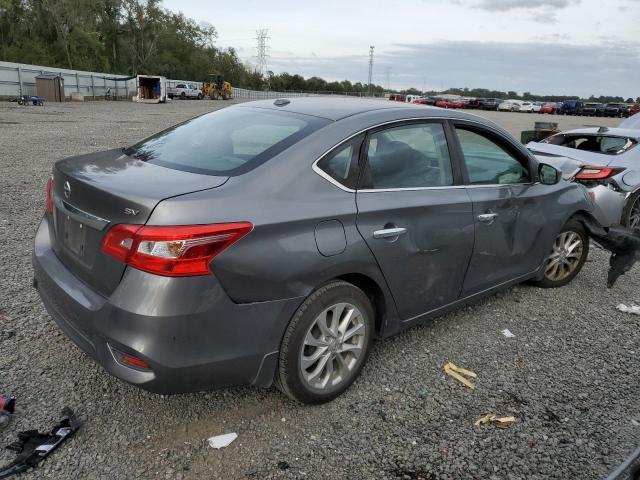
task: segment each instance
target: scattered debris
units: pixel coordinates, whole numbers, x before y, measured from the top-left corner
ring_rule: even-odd
[[[640,315],[640,306],[636,305],[634,305],[628,306],[624,304],[620,304],[616,306],[616,309],[622,312]]]
[[[15,398],[10,396],[0,395],[0,429],[4,428],[9,422],[14,411],[15,405]]]
[[[514,416],[499,417],[492,413],[486,415],[474,422],[474,426],[479,427],[479,426],[491,423],[495,424],[499,428],[504,429],[510,427],[516,420]]]
[[[286,461],[279,461],[277,465],[277,467],[281,470],[285,470],[289,469],[290,466],[288,462]]]
[[[516,336],[510,331],[511,330],[505,329],[500,332],[502,333],[504,337],[508,338],[512,338]]]
[[[427,390],[423,390],[419,393],[419,397],[421,398],[425,398],[430,396],[431,395],[429,391]]]
[[[0,478],[5,478],[9,476],[23,472],[34,467],[43,460],[65,440],[74,434],[79,428],[81,424],[76,418],[72,410],[67,407],[62,412],[62,418],[58,424],[47,434],[40,433],[36,430],[32,430],[21,432],[17,435],[19,440],[7,446],[7,449],[16,452],[17,456],[15,460],[9,464],[0,468]]]
[[[506,394],[511,398],[513,402],[519,405],[528,405],[528,401],[521,398],[517,395],[507,390],[503,390],[505,394]]]
[[[584,223],[587,228],[589,235],[602,247],[612,252],[609,263],[610,267],[608,272],[607,287],[611,288],[619,277],[631,269],[636,262],[640,261],[640,228],[611,227],[605,228],[596,224],[592,221],[585,221]]]
[[[471,371],[458,367],[450,362],[444,366],[444,372],[464,385],[471,389],[475,389],[475,385],[467,379],[462,376],[463,375],[474,378],[477,378],[477,374]]]
[[[561,418],[552,410],[549,407],[545,407],[545,413],[549,420],[555,421],[557,422],[561,422]]]
[[[9,329],[9,330],[0,331],[0,341],[2,341],[10,339],[15,336],[15,330],[13,330]],[[1,315],[0,316],[0,320],[2,320],[6,318]]]
[[[236,433],[229,433],[221,435],[208,438],[208,443],[211,448],[220,449],[226,447],[232,443],[238,436]]]

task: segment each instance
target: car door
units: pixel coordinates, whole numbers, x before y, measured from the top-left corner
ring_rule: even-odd
[[[361,154],[362,171],[356,195],[357,207],[357,227],[376,259],[393,295],[399,314],[403,320],[408,320],[456,300],[459,296],[473,245],[473,226],[472,205],[466,189],[461,183],[460,169],[453,161],[449,151],[445,124],[438,121],[422,121],[395,124],[374,130],[367,135]]]
[[[536,182],[532,169],[530,158],[498,133],[475,124],[459,122],[454,124],[458,145],[458,152],[462,159],[462,172],[472,201],[475,226],[475,240],[473,252],[464,284],[462,295],[467,296],[531,273],[537,269],[550,246],[541,241],[547,223],[541,206],[546,187]]]

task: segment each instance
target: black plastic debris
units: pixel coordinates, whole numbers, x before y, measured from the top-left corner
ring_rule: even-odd
[[[635,263],[640,261],[640,228],[636,228],[632,229],[619,226],[606,228],[596,224],[591,221],[585,221],[584,223],[591,238],[604,248],[612,252],[609,263],[610,267],[608,272],[607,287],[611,288],[619,277],[629,271]]]
[[[15,460],[9,464],[0,468],[0,479],[23,472],[37,465],[53,451],[64,441],[75,433],[80,426],[80,422],[76,418],[72,410],[67,407],[62,412],[62,418],[58,424],[54,426],[50,433],[46,434],[41,433],[36,430],[25,431],[18,434],[18,441],[6,446],[7,449],[16,452],[17,456]]]
[[[290,466],[288,462],[286,461],[279,461],[277,465],[277,467],[281,470],[285,470],[289,469]]]

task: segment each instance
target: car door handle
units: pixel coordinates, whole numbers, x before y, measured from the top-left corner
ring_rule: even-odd
[[[373,232],[373,237],[376,239],[395,237],[406,233],[408,229],[401,227],[394,228],[390,228],[379,230]]]
[[[481,214],[477,216],[478,221],[483,222],[490,223],[499,215],[496,213],[488,213],[484,214]]]

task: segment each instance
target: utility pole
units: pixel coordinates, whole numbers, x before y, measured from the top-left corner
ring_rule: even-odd
[[[257,37],[256,36],[257,44],[257,70],[263,78],[268,72],[267,63],[268,52],[267,40],[271,38],[268,35],[268,29],[261,29],[256,31]]]
[[[392,67],[386,67],[385,70],[385,89],[388,91],[392,90],[391,89],[391,83],[390,78],[391,80],[391,75]]]
[[[372,45],[370,46],[369,63],[368,88],[368,96],[372,96],[373,92],[372,77],[373,70],[374,56],[374,48],[376,48]]]

